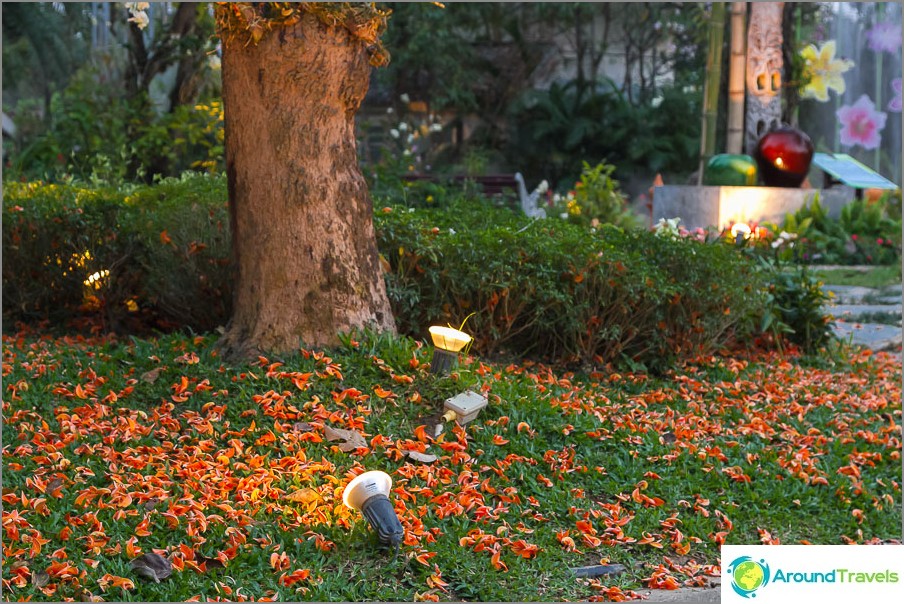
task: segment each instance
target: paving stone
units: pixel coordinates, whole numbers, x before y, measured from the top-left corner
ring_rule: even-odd
[[[855,320],[858,315],[884,313],[900,316],[902,315],[902,305],[900,303],[887,305],[879,304],[844,304],[830,305],[824,308],[826,312],[836,317],[848,320]]]
[[[872,288],[857,286],[827,285],[822,286],[823,291],[834,293],[834,300],[839,303],[856,303],[861,301],[868,296],[876,295],[880,292]]]
[[[891,351],[900,349],[902,342],[902,327],[882,324],[860,323],[853,321],[836,321],[834,328],[835,334],[844,341],[850,340],[853,344],[863,346],[875,351]]]

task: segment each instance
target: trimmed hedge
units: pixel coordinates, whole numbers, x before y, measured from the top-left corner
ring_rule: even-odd
[[[481,353],[509,352],[549,359],[641,363],[653,368],[751,334],[767,310],[765,273],[728,246],[661,237],[647,231],[625,232],[611,226],[595,231],[554,219],[536,221],[487,203],[458,201],[442,209],[383,208],[375,213],[378,246],[387,266],[387,288],[400,331],[421,338],[430,324],[466,325]],[[230,314],[229,239],[225,179],[196,174],[122,192],[57,185],[7,183],[3,196],[3,312],[6,320],[67,322],[87,309],[103,308],[108,330],[131,331],[185,327],[206,332],[226,323]],[[100,289],[84,284],[89,275],[109,269]]]
[[[608,226],[596,232],[555,219],[532,222],[507,210],[491,210],[469,203],[438,210],[396,208],[376,216],[378,242],[391,268],[387,283],[400,331],[422,335],[427,324],[459,325],[467,318],[467,330],[477,335],[476,346],[485,353],[504,351],[558,359],[605,362],[631,361],[652,367],[670,364],[674,359],[710,350],[734,337],[751,336],[766,308],[764,275],[753,262],[727,246],[661,237],[646,231],[627,231]]]
[[[149,328],[166,330],[186,326],[205,332],[225,323],[231,311],[232,298],[229,283],[229,257],[230,241],[224,178],[195,175],[123,191],[37,183],[4,183],[2,245],[3,312],[5,320],[31,322],[44,319],[56,324],[66,323],[88,311],[102,310],[108,330],[141,332]],[[101,288],[84,282],[102,271]]]

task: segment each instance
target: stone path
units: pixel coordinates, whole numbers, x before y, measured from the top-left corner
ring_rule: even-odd
[[[878,289],[864,287],[825,285],[823,289],[834,293],[834,298],[826,308],[826,312],[835,318],[835,332],[841,339],[879,351],[900,351],[902,343],[902,286],[899,284]]]

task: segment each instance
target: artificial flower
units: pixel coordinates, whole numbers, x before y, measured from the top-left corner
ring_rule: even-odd
[[[887,117],[884,112],[877,111],[873,102],[865,93],[852,105],[846,105],[837,110],[836,115],[841,125],[840,141],[842,145],[849,146],[859,145],[866,149],[875,149],[881,144],[881,132],[885,125]]]
[[[898,77],[891,81],[891,87],[894,94],[887,106],[888,111],[898,112],[902,112],[902,78]]]
[[[901,25],[885,22],[876,24],[876,25],[866,32],[867,44],[870,49],[876,52],[887,52],[895,55],[902,46],[902,36]]]
[[[803,77],[807,82],[802,91],[802,98],[812,98],[821,102],[829,101],[828,89],[833,89],[839,94],[844,94],[846,87],[842,74],[851,69],[855,65],[852,61],[845,59],[835,59],[836,44],[834,40],[829,40],[819,50],[812,44],[804,48],[801,52],[801,56],[805,61]]]

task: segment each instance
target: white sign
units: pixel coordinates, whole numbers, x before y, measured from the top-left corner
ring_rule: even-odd
[[[831,601],[904,602],[904,545],[726,545],[721,548],[722,575],[721,598],[722,603],[753,602],[757,604],[769,604]]]

